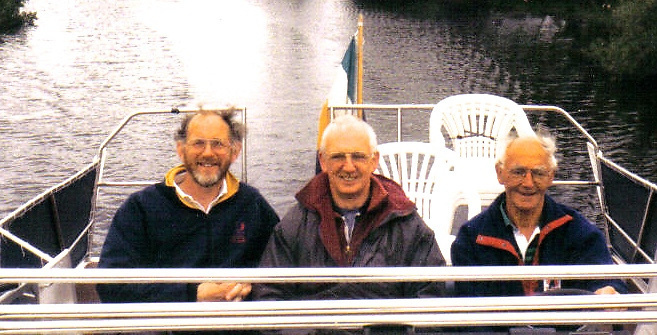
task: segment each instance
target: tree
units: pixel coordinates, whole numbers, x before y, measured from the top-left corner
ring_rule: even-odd
[[[27,13],[19,11],[24,5],[25,0],[0,0],[0,32],[12,31],[26,25],[31,25],[36,18],[36,14],[32,12]]]
[[[628,0],[622,2],[614,8],[608,22],[607,36],[595,40],[589,48],[588,53],[592,59],[608,72],[621,78],[642,79],[657,78],[657,19],[657,0]]]

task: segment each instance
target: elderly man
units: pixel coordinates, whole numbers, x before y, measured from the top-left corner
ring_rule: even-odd
[[[375,133],[367,123],[351,115],[345,115],[336,118],[325,130],[320,145],[319,156],[322,172],[314,177],[296,196],[298,203],[292,207],[276,227],[261,260],[260,267],[382,267],[405,266],[441,266],[445,264],[432,231],[423,221],[399,185],[395,182],[373,173],[377,166],[379,157]],[[254,300],[284,300],[370,298],[410,298],[439,296],[443,294],[444,283],[425,282],[405,283],[360,283],[344,282],[323,284],[254,284]]]
[[[177,152],[183,164],[168,171],[164,181],[146,188],[131,195],[116,212],[100,255],[99,268],[233,268],[257,266],[272,230],[279,220],[273,209],[256,189],[238,181],[228,170],[241,151],[241,140],[244,135],[243,125],[234,120],[234,110],[220,112],[204,111],[189,115],[183,120],[176,136]],[[225,283],[207,282],[199,284],[110,284],[98,285],[97,289],[102,302],[179,302],[202,301],[239,301],[248,297],[252,286],[247,283]]]
[[[505,186],[505,191],[483,212],[462,226],[451,248],[451,258],[455,266],[537,265],[612,264],[603,233],[578,212],[553,200],[545,193],[552,184],[557,164],[554,154],[556,150],[554,140],[548,135],[511,138],[496,164],[497,180]],[[626,291],[626,287],[621,280],[583,280],[573,281],[545,280],[541,282],[535,281],[511,282],[457,282],[455,286],[458,296],[503,296],[532,295],[556,287],[587,290],[599,294],[613,294]]]

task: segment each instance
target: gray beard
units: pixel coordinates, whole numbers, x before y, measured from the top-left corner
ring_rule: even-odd
[[[195,182],[199,184],[200,186],[208,188],[216,185],[224,179],[225,175],[225,173],[224,173],[220,175],[215,175],[207,176],[200,174],[195,171],[191,171],[191,175]]]

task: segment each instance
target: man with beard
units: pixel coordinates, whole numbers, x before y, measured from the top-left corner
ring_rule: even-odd
[[[379,157],[375,132],[367,123],[351,115],[336,117],[324,132],[320,143],[319,158],[322,172],[315,176],[296,196],[297,202],[275,228],[259,267],[392,267],[441,266],[445,264],[432,230],[424,222],[400,186],[391,180],[373,173],[378,165]],[[388,282],[370,283],[339,282],[320,284],[254,284],[254,300],[298,300],[435,297],[443,295],[444,283],[434,282],[392,283]],[[311,330],[304,332],[294,330],[293,334],[316,333]]]
[[[229,167],[239,156],[244,132],[243,125],[234,120],[235,110],[220,111],[202,111],[184,118],[175,136],[177,152],[183,164],[168,171],[164,181],[148,187],[131,195],[116,212],[100,255],[99,268],[227,268],[256,267],[273,228],[280,221],[273,209],[256,189],[239,181],[228,171]],[[251,293],[250,283],[232,283],[206,282],[202,283],[106,284],[98,285],[97,290],[102,302],[182,302],[205,301],[241,301]]]

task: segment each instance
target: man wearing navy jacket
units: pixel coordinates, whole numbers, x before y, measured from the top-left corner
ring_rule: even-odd
[[[603,233],[582,215],[569,207],[556,202],[545,193],[552,183],[557,164],[554,154],[556,150],[554,140],[547,134],[511,139],[495,165],[499,182],[505,186],[505,191],[484,211],[461,227],[451,249],[451,256],[454,266],[551,265],[605,264],[613,264]],[[626,285],[620,280],[577,280],[563,281],[546,279],[542,281],[531,280],[508,282],[491,281],[459,282],[455,284],[457,296],[507,296],[532,295],[555,288],[584,290],[600,294],[614,294],[626,292]]]
[[[241,151],[241,140],[244,135],[244,126],[234,120],[234,110],[221,112],[204,111],[185,117],[176,135],[177,152],[183,164],[170,170],[163,181],[132,194],[118,210],[113,219],[100,256],[99,268],[236,268],[257,266],[272,230],[279,220],[273,209],[256,189],[237,180],[228,170]],[[182,302],[205,301],[239,301],[247,298],[251,290],[250,283],[207,282],[203,283],[103,284],[96,287],[102,302]]]

